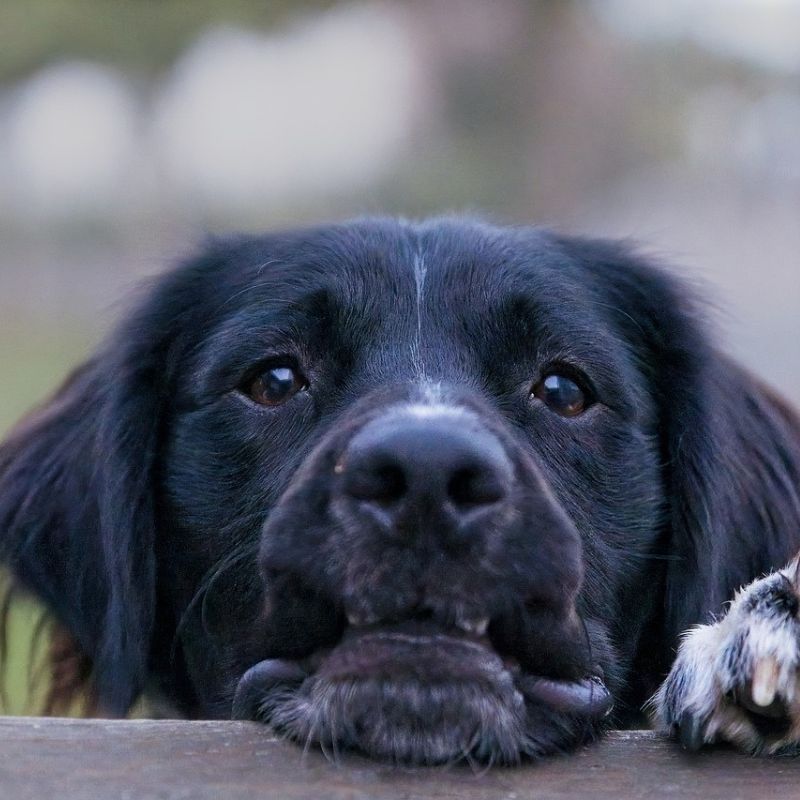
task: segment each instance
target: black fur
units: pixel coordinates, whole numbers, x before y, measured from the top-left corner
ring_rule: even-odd
[[[188,716],[229,717],[236,686],[248,668],[272,658],[295,666],[259,668],[258,675],[308,675],[243,706],[299,739],[334,740],[376,755],[425,762],[467,757],[506,761],[566,748],[597,733],[605,723],[545,699],[543,677],[567,687],[602,678],[617,702],[610,724],[628,724],[667,672],[680,631],[718,611],[736,587],[793,556],[800,542],[800,429],[792,411],[716,350],[697,307],[680,282],[621,245],[455,219],[439,219],[417,224],[378,220],[212,243],[202,255],[159,280],[105,346],[62,387],[50,404],[24,422],[0,449],[0,553],[19,580],[45,601],[91,659],[100,703],[107,713],[124,714],[142,690],[160,691]],[[504,512],[473,534],[468,547],[448,548],[422,525],[414,544],[387,541],[339,502],[336,466],[363,427],[433,398],[500,443],[514,469]],[[270,358],[289,356],[310,385],[280,407],[257,407],[240,391]],[[578,417],[560,417],[531,395],[531,387],[549,370],[580,377],[596,402]],[[490,616],[488,639],[461,641],[450,632],[460,616]],[[388,630],[388,641],[349,630],[348,615]],[[375,671],[406,636],[427,642]]]

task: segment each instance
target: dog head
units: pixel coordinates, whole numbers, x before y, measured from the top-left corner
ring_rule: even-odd
[[[622,710],[665,670],[678,630],[717,606],[754,565],[777,557],[783,546],[740,542],[743,559],[724,558],[726,526],[781,523],[793,513],[784,498],[769,514],[742,493],[776,491],[768,476],[736,473],[747,430],[778,442],[790,426],[786,413],[715,352],[683,291],[671,279],[614,244],[571,239],[534,229],[503,229],[472,221],[439,220],[418,224],[368,220],[339,226],[212,243],[202,255],[161,279],[98,354],[72,377],[49,405],[26,421],[0,451],[0,519],[4,557],[20,580],[46,600],[94,663],[97,692],[106,711],[122,714],[145,685],[161,689],[188,715],[261,718],[295,739],[355,747],[376,756],[430,763],[462,757],[509,761],[567,746],[598,731],[615,695]]]

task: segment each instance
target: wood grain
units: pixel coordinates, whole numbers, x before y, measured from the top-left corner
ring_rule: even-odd
[[[253,723],[223,722],[128,721],[1,718],[0,723],[0,799],[5,800],[181,800],[277,798],[284,800],[410,800],[414,798],[450,798],[454,800],[545,800],[582,797],[598,800],[609,798],[728,800],[800,798],[800,759],[755,759],[722,749],[689,756],[674,744],[651,732],[619,732],[575,754],[517,768],[495,769],[478,773],[468,767],[415,769],[390,767],[350,755],[334,759],[278,740],[265,728]]]

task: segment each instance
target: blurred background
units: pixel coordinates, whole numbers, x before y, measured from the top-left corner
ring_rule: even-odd
[[[124,308],[124,297],[144,277],[164,269],[208,231],[256,230],[378,211],[415,216],[447,210],[480,210],[499,220],[546,223],[567,231],[633,238],[705,285],[731,350],[788,395],[800,394],[800,8],[799,0],[446,0],[366,2],[246,2],[242,0],[1,0],[0,19],[0,434],[83,357]]]

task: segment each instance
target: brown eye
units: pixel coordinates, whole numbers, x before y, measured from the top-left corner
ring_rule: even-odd
[[[532,394],[544,403],[548,408],[562,416],[569,417],[577,416],[588,407],[589,401],[585,392],[574,380],[563,375],[555,374],[548,374],[534,386]]]
[[[301,374],[291,366],[285,365],[278,365],[266,369],[247,385],[245,393],[256,403],[266,406],[275,406],[287,401],[300,391],[307,388],[307,383]]]

